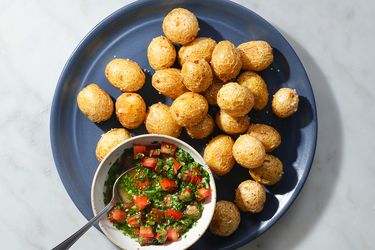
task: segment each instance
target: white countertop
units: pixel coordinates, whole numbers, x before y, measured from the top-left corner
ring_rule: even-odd
[[[242,249],[373,249],[375,242],[375,167],[371,156],[375,148],[375,75],[373,67],[375,52],[375,0],[359,0],[303,1],[287,0],[249,1],[243,0],[238,2],[255,11],[278,28],[293,46],[304,64],[312,82],[318,108],[319,128],[318,144],[314,163],[309,177],[301,193],[291,208],[274,227]],[[0,0],[0,130],[0,194],[1,200],[0,229],[1,249],[50,249],[84,224],[86,220],[76,208],[66,192],[57,174],[52,157],[49,136],[49,116],[52,98],[57,80],[65,62],[79,42],[91,28],[108,15],[130,1],[70,0],[60,1],[38,0]],[[116,249],[97,229],[92,229],[75,244],[73,249]]]

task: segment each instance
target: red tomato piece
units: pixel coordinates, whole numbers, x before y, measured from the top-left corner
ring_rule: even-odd
[[[211,196],[211,191],[210,187],[209,189],[203,188],[205,187],[200,187],[198,190],[198,200],[201,201],[210,196]]]
[[[145,154],[146,152],[146,146],[144,145],[135,145],[137,144],[133,145],[133,149],[134,155],[135,158],[137,154],[142,153],[140,154]]]
[[[115,222],[124,221],[126,217],[126,213],[123,211],[119,209],[115,209],[117,208],[114,209],[109,213],[108,218],[111,222]]]
[[[149,179],[147,178],[146,177],[145,181],[142,182],[141,180],[137,180],[137,183],[138,187],[143,188],[145,188],[149,183]]]
[[[144,158],[141,163],[142,166],[150,168],[155,168],[157,163],[157,159],[155,158],[150,157],[148,158]]]
[[[171,158],[174,164],[174,174],[177,174],[179,169],[180,169],[181,165],[176,159],[172,157],[173,158]]]
[[[141,226],[140,229],[140,236],[148,238],[154,237],[154,235],[152,227],[145,226]]]
[[[189,182],[191,175],[191,171],[190,171],[187,169],[186,169],[182,172],[181,173],[181,179],[186,182]]]
[[[200,178],[201,178],[201,174],[199,170],[195,168],[194,168],[191,173],[190,181],[189,182],[193,184],[197,184]]]
[[[135,235],[139,235],[140,231],[140,228],[139,227],[135,227],[134,229],[134,233]]]
[[[164,191],[170,191],[175,190],[173,189],[177,186],[176,182],[165,177],[163,177],[160,183],[160,185]]]
[[[164,216],[167,218],[171,218],[175,221],[178,220],[182,218],[183,214],[181,211],[179,211],[172,209],[166,209],[164,213]]]
[[[168,241],[172,241],[173,242],[178,240],[180,236],[177,230],[172,228],[169,228],[168,231],[167,235],[167,239]]]
[[[136,216],[137,215],[132,215],[134,216],[129,217],[127,220],[128,225],[132,227],[137,227],[139,224],[139,222]]]
[[[163,216],[163,212],[154,208],[152,208],[151,213],[149,215],[150,218],[156,222],[160,221],[161,220]]]
[[[147,206],[151,204],[151,203],[147,197],[148,196],[144,196],[140,195],[142,196],[133,196],[133,197],[135,204],[139,210],[142,210],[147,207]]]
[[[153,156],[159,156],[161,154],[161,150],[159,149],[151,149],[150,151],[150,155],[149,153],[150,157]]]
[[[175,152],[177,147],[176,145],[170,143],[162,142],[161,145],[161,153],[166,154],[174,155]]]

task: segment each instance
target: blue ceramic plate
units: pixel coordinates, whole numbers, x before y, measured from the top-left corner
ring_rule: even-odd
[[[208,232],[192,247],[198,249],[232,249],[248,243],[273,225],[285,212],[299,193],[310,171],[316,145],[317,127],[317,116],[313,93],[304,68],[293,49],[278,31],[266,21],[248,9],[228,1],[181,1],[138,1],[117,11],[105,19],[88,34],[74,52],[63,70],[56,89],[51,114],[51,144],[55,162],[62,181],[72,200],[86,218],[91,218],[90,192],[91,184],[98,162],[95,157],[95,148],[100,135],[112,128],[121,126],[114,117],[110,120],[99,124],[91,123],[77,108],[76,97],[79,91],[86,85],[93,82],[97,83],[115,99],[122,93],[109,84],[104,75],[105,65],[115,57],[133,59],[149,72],[146,85],[139,91],[148,105],[161,101],[168,103],[172,101],[160,95],[151,87],[150,80],[153,71],[148,64],[146,50],[151,39],[162,34],[161,24],[164,16],[174,7],[185,7],[197,15],[200,25],[200,36],[211,37],[217,41],[230,40],[236,45],[249,40],[267,40],[274,49],[274,63],[261,73],[267,83],[271,96],[281,87],[285,86],[295,88],[300,96],[299,112],[287,119],[279,119],[273,115],[269,104],[264,112],[251,111],[251,121],[271,124],[282,134],[282,145],[272,153],[279,157],[284,164],[285,173],[281,181],[274,186],[267,188],[267,198],[265,209],[259,214],[242,214],[240,227],[234,234],[226,238],[217,237]],[[222,199],[233,200],[235,189],[241,181],[249,179],[249,173],[243,168],[236,165],[230,173],[222,177],[216,177],[218,200]],[[191,140],[184,133],[181,138],[201,152],[208,140]],[[144,126],[132,131],[134,135],[146,133]],[[210,109],[211,114],[215,114],[215,108]]]

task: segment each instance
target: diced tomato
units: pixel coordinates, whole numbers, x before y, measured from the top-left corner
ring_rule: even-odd
[[[157,222],[161,220],[163,216],[163,212],[154,208],[152,208],[151,212],[149,214],[149,218],[154,221]]]
[[[164,216],[167,218],[171,218],[175,221],[178,220],[182,218],[183,214],[181,211],[179,211],[172,209],[166,209],[164,213]]]
[[[189,182],[193,184],[197,184],[201,177],[201,174],[199,170],[195,168],[194,168],[191,173],[190,181]]]
[[[141,226],[140,229],[140,236],[148,238],[154,237],[154,235],[152,227],[146,226]]]
[[[139,227],[135,227],[134,229],[134,233],[135,235],[139,235],[140,231],[140,228]]]
[[[173,191],[176,187],[177,186],[176,182],[167,178],[163,177],[160,183],[160,185],[164,191]]]
[[[142,182],[141,180],[137,180],[137,183],[138,187],[143,188],[147,187],[147,186],[149,183],[149,179],[147,178]]]
[[[211,191],[210,187],[209,189],[203,188],[205,187],[200,187],[198,190],[198,200],[201,201],[210,196],[211,196]]]
[[[135,157],[140,153],[143,154],[147,153],[146,152],[146,146],[144,145],[133,145],[134,158]]]
[[[132,227],[136,227],[139,226],[139,222],[136,215],[132,215],[134,216],[129,217],[127,220],[128,225]]]
[[[115,209],[117,208],[114,209],[109,213],[108,218],[111,222],[119,222],[124,221],[126,217],[126,213],[123,211],[119,209]]]
[[[187,169],[186,169],[182,172],[181,173],[181,179],[184,181],[189,182],[191,175],[191,171],[190,171]]]
[[[142,166],[150,168],[155,168],[157,163],[157,159],[152,157],[148,157],[150,158],[144,158],[141,163]]]
[[[145,208],[149,205],[151,204],[151,203],[147,197],[148,196],[144,196],[140,195],[142,196],[133,196],[134,201],[136,206],[139,210],[143,210]]]
[[[174,164],[174,174],[177,174],[179,169],[180,169],[181,165],[177,160],[172,157],[171,158]]]
[[[168,231],[167,235],[167,239],[168,241],[172,241],[173,242],[178,240],[180,236],[177,230],[172,228],[169,228]]]
[[[161,145],[161,153],[166,154],[174,155],[175,152],[177,147],[176,145],[170,143],[162,142]]]
[[[192,192],[190,187],[186,187],[182,192],[179,197],[180,200],[185,201],[191,200]]]
[[[161,150],[159,149],[151,149],[149,155],[151,156],[149,157],[155,156],[159,156],[161,154]]]

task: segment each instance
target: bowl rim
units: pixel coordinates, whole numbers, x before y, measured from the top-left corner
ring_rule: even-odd
[[[124,141],[119,144],[109,152],[99,164],[95,172],[91,186],[91,192],[90,196],[91,202],[91,206],[94,216],[96,216],[98,212],[97,211],[94,200],[94,192],[99,172],[109,157],[119,148],[126,144],[133,143],[139,139],[146,138],[155,138],[155,141],[162,141],[164,137],[177,143],[189,149],[189,151],[197,155],[204,164],[203,165],[205,169],[209,174],[210,178],[214,182],[210,182],[211,194],[211,201],[208,203],[213,203],[212,207],[213,209],[209,210],[208,218],[209,223],[203,227],[196,240],[192,241],[186,240],[187,244],[186,243],[185,249],[191,246],[201,238],[207,230],[213,217],[216,204],[217,197],[216,192],[216,187],[213,173],[208,166],[200,153],[187,143],[177,138],[166,135],[156,134],[142,134],[130,138]],[[104,218],[102,218],[98,224],[100,229],[109,240],[115,245],[121,249],[125,249],[120,246],[116,240],[112,238],[111,234],[107,232],[104,228],[101,222]],[[143,249],[142,245],[141,247],[137,249]],[[187,236],[184,240],[189,238]],[[200,218],[198,221],[202,219]]]

